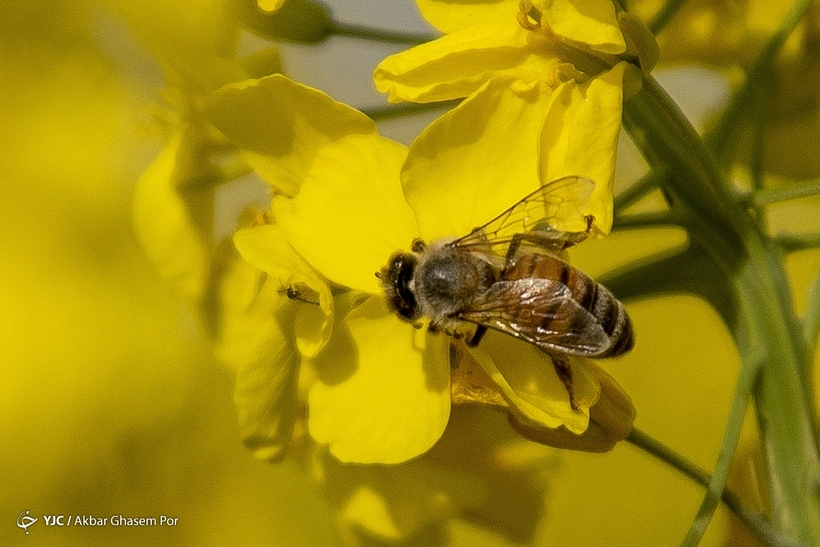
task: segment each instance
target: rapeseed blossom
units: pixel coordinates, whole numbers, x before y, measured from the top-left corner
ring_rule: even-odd
[[[635,66],[621,60],[626,58],[640,65],[639,52],[628,49],[613,2],[603,0],[581,4],[568,1],[538,3],[505,1],[488,4],[477,2],[455,3],[419,2],[419,8],[432,24],[449,34],[387,58],[375,69],[374,78],[377,89],[388,94],[389,101],[428,102],[467,97],[463,103],[430,125],[411,148],[408,161],[406,185],[415,177],[441,176],[449,181],[454,170],[444,158],[477,152],[480,147],[464,146],[478,139],[493,139],[498,132],[513,125],[517,130],[509,140],[496,139],[479,153],[505,159],[486,171],[479,170],[479,184],[513,180],[517,177],[530,182],[535,172],[543,184],[567,174],[585,176],[597,182],[593,202],[599,234],[607,234],[612,223],[611,198],[625,78],[635,83]],[[511,202],[516,187],[510,183],[506,199]]]
[[[440,438],[450,415],[451,391],[448,339],[418,330],[400,321],[388,309],[375,274],[396,249],[406,248],[416,236],[428,240],[464,232],[498,213],[506,195],[520,196],[538,186],[538,172],[519,177],[519,186],[495,185],[495,189],[467,184],[471,171],[448,183],[444,197],[437,192],[443,189],[435,177],[414,183],[410,172],[419,167],[405,164],[407,148],[378,135],[369,119],[317,92],[278,75],[260,80],[238,83],[219,91],[205,110],[224,135],[241,145],[248,158],[277,190],[271,204],[272,224],[241,229],[233,239],[242,257],[274,280],[283,275],[274,247],[290,246],[306,263],[297,269],[311,291],[322,296],[318,303],[328,310],[327,290],[315,282],[325,278],[335,300],[332,334],[323,350],[305,355],[316,378],[307,389],[307,422],[310,435],[341,461],[365,463],[400,463],[425,452]],[[604,437],[580,442],[587,449],[605,449],[618,439],[607,438],[609,432],[621,439],[627,432],[635,411],[607,374],[581,360],[574,361],[578,412],[570,407],[567,393],[547,360],[534,349],[501,335],[492,335],[472,354],[523,421],[530,427],[566,430],[580,437],[589,429],[590,406],[613,397],[628,403],[618,407],[617,428],[603,428]],[[274,132],[269,124],[275,112],[261,123],[250,121],[247,107],[269,100],[272,113],[278,104],[311,106],[305,111],[287,111]],[[592,200],[587,211],[594,215],[606,207]],[[601,395],[602,383],[608,394]]]

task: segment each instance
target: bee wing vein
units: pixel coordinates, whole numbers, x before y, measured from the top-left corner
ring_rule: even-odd
[[[524,340],[537,346],[544,351],[586,356],[594,356],[603,353],[611,343],[603,328],[593,315],[575,301],[568,287],[558,281],[542,278],[524,278],[497,282],[485,293],[459,314],[460,319],[483,325]]]
[[[567,176],[546,184],[530,194],[496,217],[480,227],[476,228],[467,235],[453,241],[449,245],[464,248],[475,248],[491,249],[509,244],[515,235],[537,230],[546,232],[556,239],[560,239],[565,232],[556,228],[553,224],[584,219],[583,210],[589,200],[594,184],[589,178],[575,176]]]

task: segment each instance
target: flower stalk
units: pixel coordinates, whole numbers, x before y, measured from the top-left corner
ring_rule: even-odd
[[[736,341],[742,362],[739,384],[721,452],[707,496],[684,544],[693,546],[699,539],[723,489],[746,407],[743,400],[754,383],[754,397],[767,467],[773,520],[776,526],[798,541],[812,545],[820,543],[820,499],[817,488],[820,457],[810,405],[809,390],[802,373],[810,356],[794,310],[781,254],[732,196],[709,151],[677,107],[651,78],[645,78],[643,90],[625,104],[625,125],[651,165],[667,174],[661,185],[673,195],[673,208],[682,212],[691,239],[703,248],[732,286],[737,320],[728,326]]]
[[[680,472],[701,485],[707,487],[712,483],[712,476],[694,463],[637,428],[633,428],[626,440],[633,445],[651,455],[663,461]],[[762,543],[768,547],[796,545],[771,525],[765,516],[745,505],[737,495],[727,488],[718,496],[726,505],[755,535]]]

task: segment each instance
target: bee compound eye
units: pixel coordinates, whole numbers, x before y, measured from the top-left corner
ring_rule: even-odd
[[[416,262],[414,257],[411,261],[405,260],[399,265],[398,274],[396,282],[396,287],[403,300],[409,304],[415,305],[415,297],[410,288],[410,284],[415,270]]]
[[[417,319],[418,314],[417,309],[416,298],[410,287],[411,282],[416,268],[417,260],[415,256],[409,253],[401,253],[392,258],[387,274],[388,280],[388,285],[391,289],[388,294],[392,293],[390,296],[391,306],[398,315],[403,318],[411,321]]]

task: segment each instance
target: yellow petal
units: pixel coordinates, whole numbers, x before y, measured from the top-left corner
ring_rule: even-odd
[[[563,83],[554,93],[554,104],[545,118],[540,142],[541,150],[541,178],[545,183],[567,175],[578,175],[593,179],[595,186],[586,213],[594,215],[596,227],[605,235],[611,229],[614,174],[618,139],[621,125],[623,74],[626,63],[620,63],[611,70],[580,86],[573,82]]]
[[[540,427],[555,428],[562,426],[574,434],[582,434],[589,426],[589,409],[598,400],[600,389],[598,381],[583,364],[582,360],[571,360],[575,400],[579,407],[577,411],[571,408],[566,388],[557,375],[549,357],[533,346],[499,333],[491,332],[484,339],[481,346],[472,350],[473,355],[497,385],[501,388],[508,400],[526,422]]]
[[[395,250],[408,247],[417,233],[415,219],[402,194],[398,176],[407,151],[404,146],[376,135],[351,135],[324,147],[318,152],[297,196],[292,199],[277,195],[273,202],[274,215],[291,245],[317,270],[335,283],[371,293],[382,292],[374,273],[384,265]]]
[[[488,23],[499,23],[507,19],[514,21],[518,10],[519,0],[496,0],[476,1],[450,0],[416,0],[416,4],[424,17],[429,23],[442,32],[451,33],[473,25]]]
[[[510,76],[523,81],[533,81],[546,76],[558,61],[553,51],[554,45],[545,37],[525,30],[511,17],[508,23],[479,25],[440,38],[386,58],[374,71],[374,81],[378,90],[387,94],[390,102],[410,101],[421,102],[439,101],[468,96],[492,78],[503,76]]]
[[[618,54],[625,50],[625,43],[621,35],[613,2],[609,0],[543,0],[533,2],[541,11],[550,29],[557,35],[590,47],[603,53]],[[418,7],[424,18],[441,32],[452,33],[474,25],[487,24],[502,24],[515,19],[519,11],[519,0],[417,0]]]
[[[279,74],[256,80],[249,80],[223,87],[211,96],[203,112],[231,142],[242,150],[244,160],[279,192],[292,196],[296,194],[318,151],[326,144],[351,134],[376,135],[375,123],[360,112],[331,98],[322,92],[294,82]]]
[[[293,325],[298,347],[301,353],[308,357],[312,357],[324,346],[331,334],[333,321],[334,303],[329,289],[315,272],[293,249],[287,242],[280,227],[276,225],[263,225],[239,230],[234,236],[234,243],[242,258],[269,275],[269,282],[276,285],[281,298],[287,298],[287,288],[304,286],[314,293],[316,297],[301,297],[305,300],[294,300],[292,305],[296,313]]]
[[[499,214],[539,187],[539,155],[538,144],[546,116],[552,104],[549,86],[542,82],[524,85],[507,78],[496,78],[456,108],[437,119],[412,143],[402,174],[407,201],[416,213],[421,236],[427,240],[448,236],[463,235]]]
[[[601,387],[599,400],[590,409],[590,419],[589,426],[582,434],[576,434],[563,427],[551,429],[524,424],[513,416],[510,421],[514,428],[524,437],[539,443],[559,448],[592,452],[604,452],[610,450],[630,433],[636,415],[636,411],[629,396],[612,377],[591,361],[587,360],[585,366],[587,372],[597,378]]]
[[[370,463],[401,463],[426,452],[440,437],[447,423],[450,409],[449,369],[446,337],[430,335],[396,319],[386,308],[382,296],[372,296],[348,315],[344,322],[336,326],[333,338],[316,360],[318,380],[309,393],[309,432],[316,441],[329,444],[330,453],[343,462]]]
[[[628,393],[618,384],[616,380],[597,364],[591,361],[586,361],[587,366],[592,374],[597,378],[601,386],[601,394],[598,400],[591,409],[591,418],[593,426],[602,442],[601,446],[608,449],[617,442],[626,438],[631,431],[637,412]]]
[[[184,154],[183,137],[177,133],[169,142],[158,158],[141,176],[135,189],[132,208],[135,233],[146,252],[162,276],[170,280],[180,292],[191,298],[199,297],[204,287],[208,261],[210,235],[208,231],[210,219],[204,216],[195,216],[191,210],[195,200],[200,201],[195,192],[183,194],[179,191],[178,159]],[[202,198],[208,201],[212,197],[210,193]]]
[[[619,54],[625,51],[626,45],[620,30],[613,0],[541,0],[540,4],[543,15],[550,29],[557,35],[581,44],[585,44],[597,51],[610,54]]]
[[[245,445],[260,459],[277,460],[283,456],[292,436],[296,413],[297,390],[300,356],[296,349],[292,328],[296,311],[278,291],[278,284],[260,270],[243,260],[234,251],[223,265],[223,272],[218,281],[219,306],[216,352],[220,360],[232,368],[236,374],[235,397],[241,437]]]
[[[398,466],[352,466],[341,463],[326,454],[315,463],[320,467],[322,490],[327,493],[330,502],[337,510],[344,527],[385,540],[407,539],[425,528],[443,523],[468,506],[476,506],[487,497],[487,488],[482,476],[470,465],[458,465],[452,461],[444,462],[425,456]],[[485,445],[467,447],[462,443],[459,449],[485,449]]]
[[[241,436],[245,445],[258,458],[270,461],[277,460],[283,456],[293,434],[298,390],[298,378],[300,358],[276,319],[269,317],[258,324],[252,337],[247,338],[245,354],[239,363],[236,380],[235,396]]]

